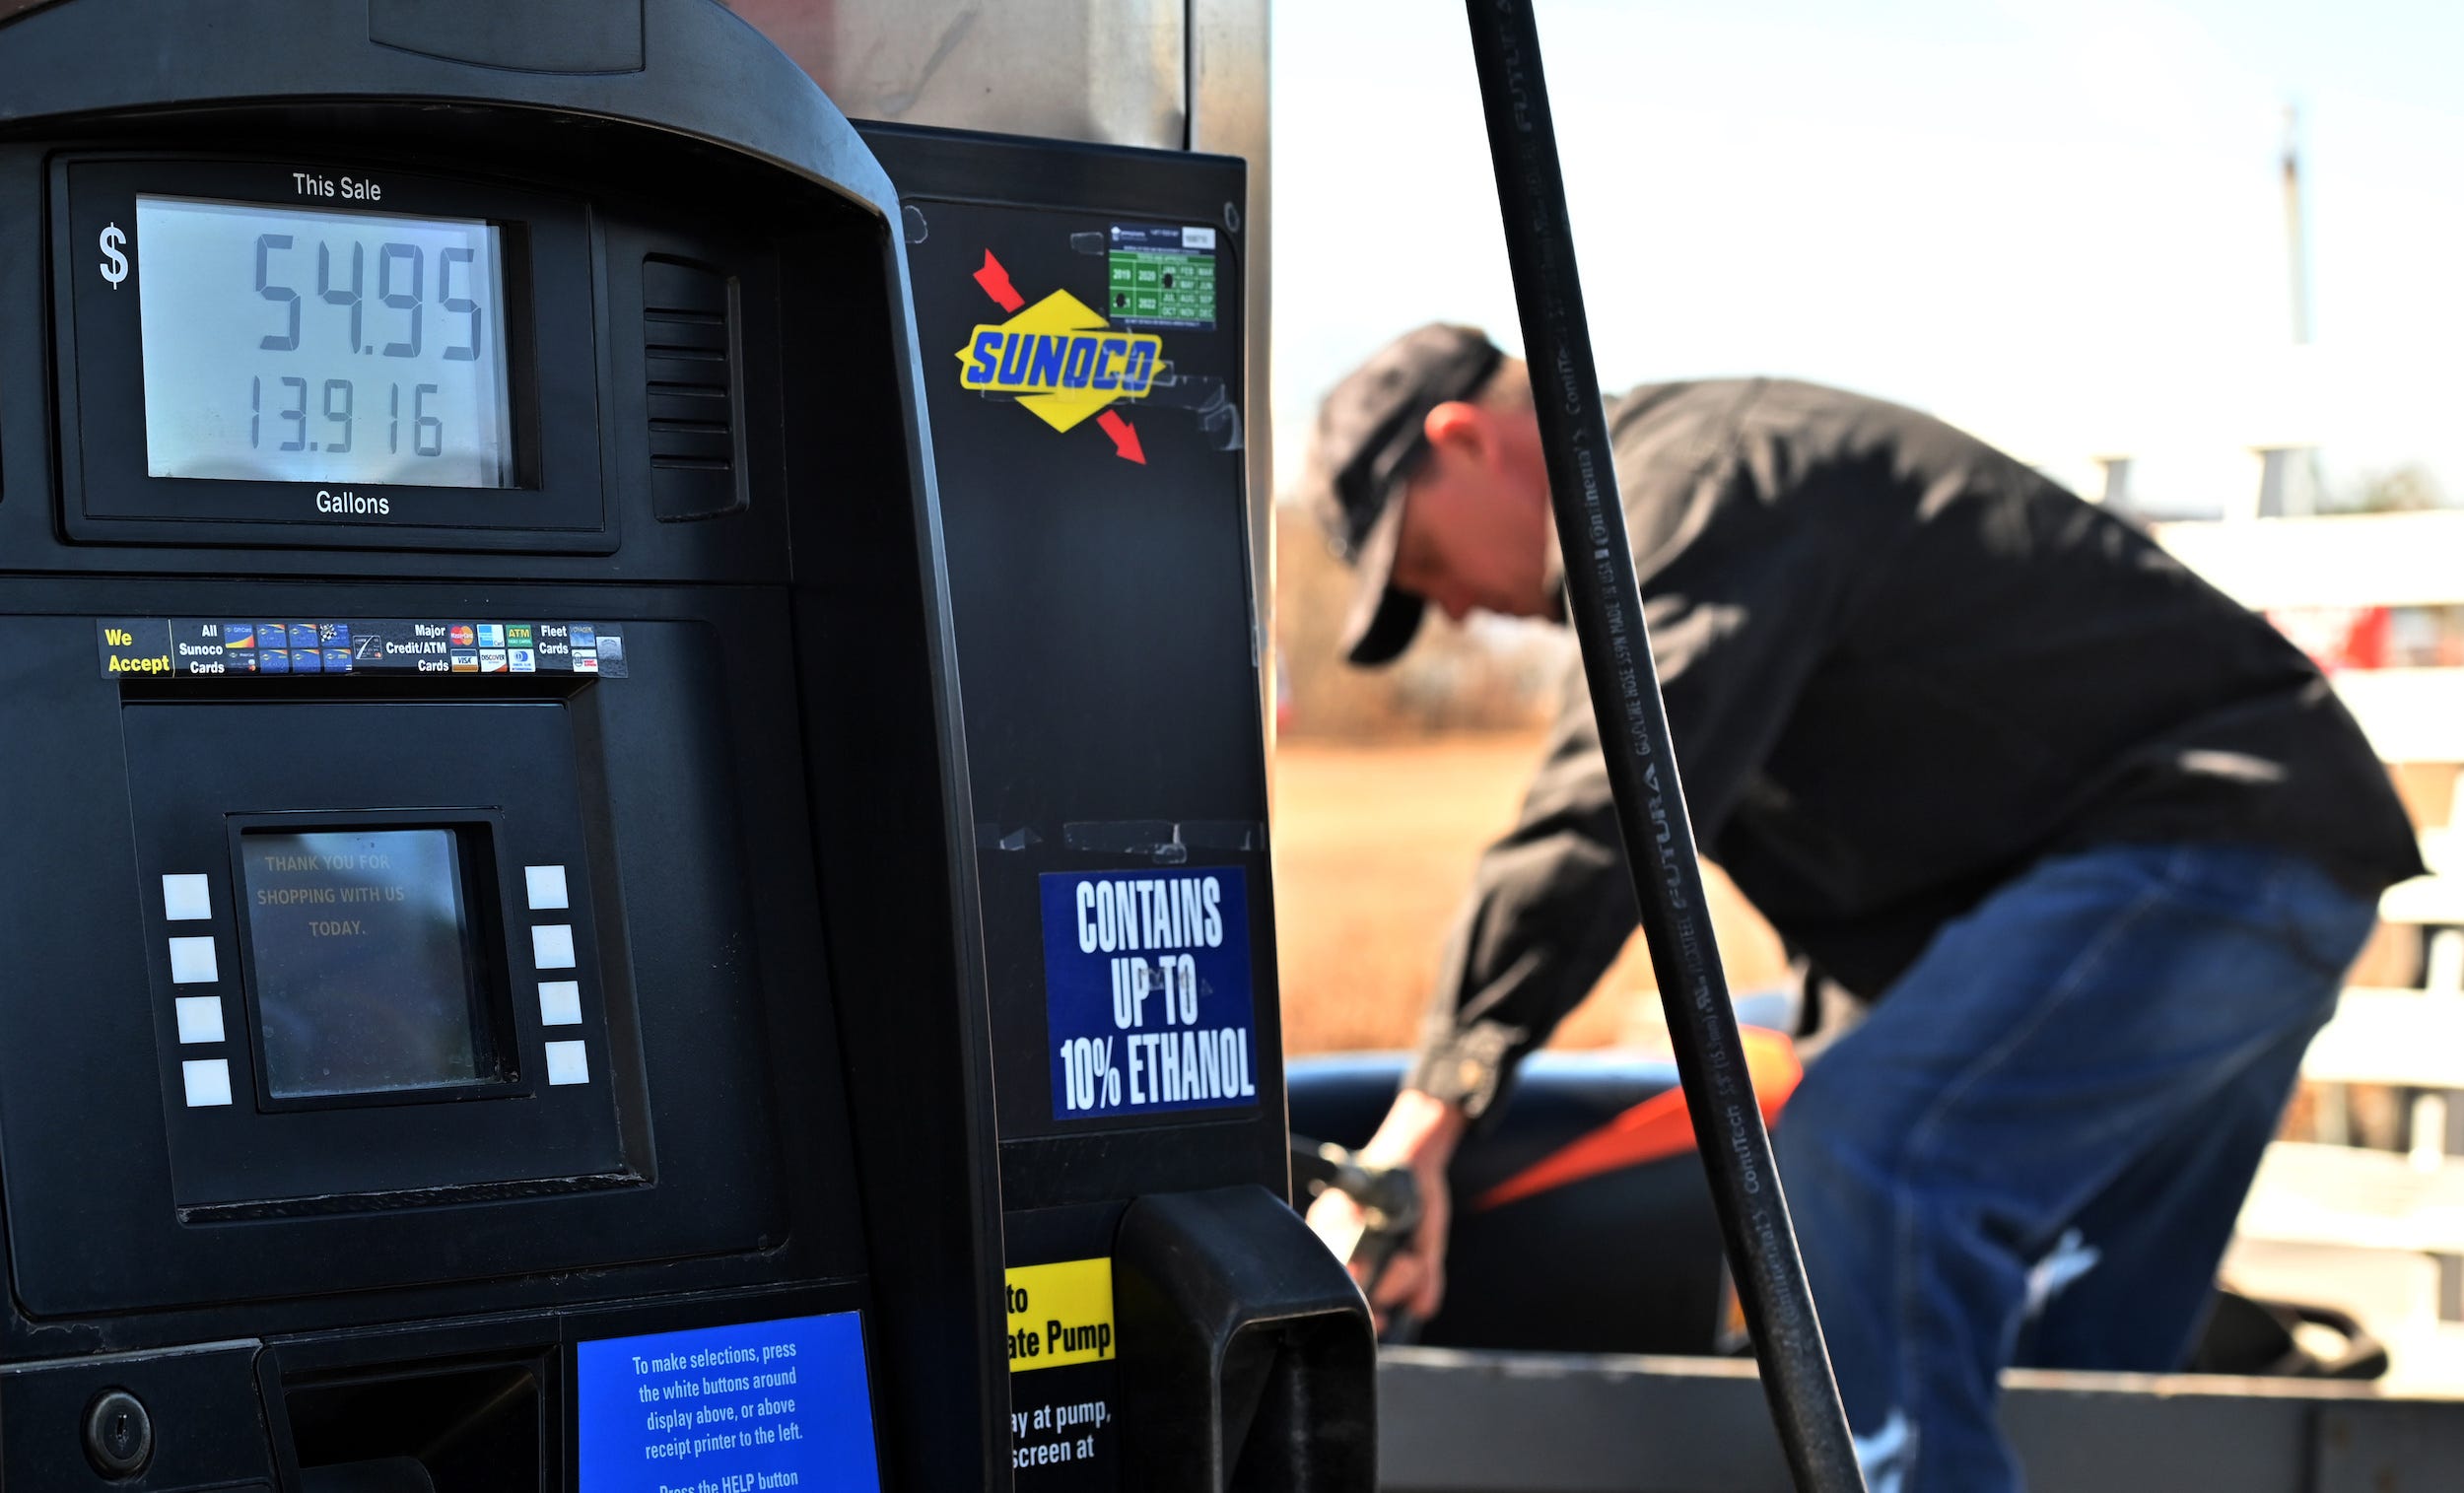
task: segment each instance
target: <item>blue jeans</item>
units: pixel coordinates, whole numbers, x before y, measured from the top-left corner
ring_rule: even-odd
[[[2184,1362],[2243,1197],[2296,1077],[2303,1048],[2332,1013],[2343,973],[2372,926],[2375,908],[2296,855],[2247,847],[2191,844],[2109,848],[2043,860],[1938,934],[1866,1020],[1812,1066],[1776,1133],[1781,1170],[1829,1347],[1874,1493],[2017,1493],[2023,1480],[1997,1424],[1998,1373],[2023,1350],[2046,1367],[2168,1372]]]

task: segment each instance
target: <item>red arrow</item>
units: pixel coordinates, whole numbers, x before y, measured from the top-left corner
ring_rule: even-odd
[[[1024,299],[1013,287],[1006,270],[988,248],[984,264],[972,277],[1004,311],[1014,313],[1024,305]]]
[[[1133,427],[1118,411],[1106,410],[1098,418],[1098,423],[1113,441],[1119,456],[1139,464],[1146,464],[1139,441]]]

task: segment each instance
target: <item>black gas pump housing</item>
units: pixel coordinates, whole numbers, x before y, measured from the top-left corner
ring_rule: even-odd
[[[1246,167],[1237,159],[866,123],[860,127],[901,190],[948,556],[965,711],[997,1084],[1018,1487],[1149,1493],[1366,1489],[1374,1484],[1374,1340],[1360,1292],[1290,1206],[1261,699],[1244,458]],[[1098,1313],[1094,1281],[1111,1343],[1071,1329]]]
[[[810,79],[711,0],[56,0],[0,22],[0,1487],[29,1490],[636,1489],[660,1486],[1007,1487],[999,1216],[970,803],[904,245],[889,178]]]

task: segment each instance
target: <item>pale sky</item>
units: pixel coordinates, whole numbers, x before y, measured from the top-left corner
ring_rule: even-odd
[[[2406,461],[2428,465],[2450,503],[2464,497],[2464,3],[2385,0],[1861,0],[1853,8],[1781,0],[1750,8],[1665,0],[1540,0],[1540,21],[1600,372],[1610,390],[1650,378],[1777,373],[1841,384],[1928,409],[2090,489],[2095,454],[2135,454],[2145,497],[2195,507],[2250,472],[2245,446],[2318,441],[2332,488]],[[1403,328],[1436,317],[1482,323],[1510,349],[1520,345],[1462,12],[1447,0],[1278,0],[1273,9],[1273,359],[1278,470],[1293,470],[1319,394],[1354,361]],[[2315,345],[2293,351],[2281,159],[2286,104],[2299,105]]]

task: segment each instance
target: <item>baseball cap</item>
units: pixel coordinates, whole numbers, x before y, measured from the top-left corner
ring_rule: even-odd
[[[1391,583],[1403,505],[1398,501],[1415,460],[1427,447],[1424,426],[1428,412],[1440,404],[1470,397],[1481,388],[1504,359],[1501,351],[1477,328],[1434,322],[1403,334],[1348,373],[1322,402],[1304,467],[1302,495],[1317,512],[1337,554],[1357,572],[1356,591],[1340,644],[1347,660],[1356,665],[1381,664],[1400,654],[1412,639],[1425,609],[1423,599]]]

